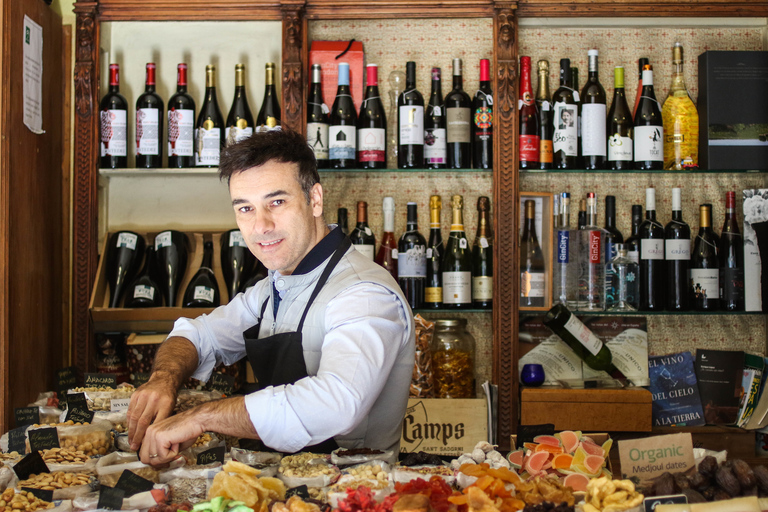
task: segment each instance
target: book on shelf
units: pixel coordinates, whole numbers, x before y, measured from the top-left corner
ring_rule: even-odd
[[[695,371],[706,423],[712,425],[735,425],[738,419],[740,400],[743,392],[742,387],[742,377],[744,368],[745,356],[744,351],[732,351],[705,349],[697,349],[696,354]]]
[[[745,356],[744,369],[742,375],[742,389],[743,393],[740,400],[739,415],[737,422],[737,426],[744,427],[754,412],[758,401],[760,388],[764,370],[764,364],[763,357],[747,353]]]
[[[765,428],[768,424],[768,395],[765,391],[768,380],[768,376],[765,375],[765,368],[768,367],[768,358],[763,358],[764,368],[763,372],[764,374],[759,384],[758,395],[754,410],[747,420],[743,428],[750,430],[755,430]]]
[[[648,361],[650,384],[650,389],[652,396],[652,415],[654,427],[665,426],[700,426],[705,424],[704,414],[697,384],[697,379],[694,370],[694,357],[689,351],[665,355],[648,357]]]

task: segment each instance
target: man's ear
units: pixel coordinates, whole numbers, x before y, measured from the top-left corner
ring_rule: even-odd
[[[315,183],[310,192],[310,204],[313,211],[313,215],[317,218],[321,218],[323,215],[323,191],[322,187],[320,183]]]

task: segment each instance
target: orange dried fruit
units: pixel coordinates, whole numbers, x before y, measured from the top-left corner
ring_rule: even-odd
[[[573,460],[573,456],[567,453],[562,453],[554,456],[552,463],[552,469],[569,469]]]
[[[460,466],[459,471],[469,476],[477,477],[479,478],[485,475],[489,466],[487,463],[477,464],[469,463],[465,463]]]
[[[554,446],[547,444],[540,444],[535,448],[534,452],[541,452],[543,451],[555,454],[560,454],[564,452],[563,446]]]
[[[487,471],[488,475],[492,476],[504,482],[511,483],[515,484],[521,481],[521,480],[518,474],[504,467],[502,467],[495,469],[491,468]]]

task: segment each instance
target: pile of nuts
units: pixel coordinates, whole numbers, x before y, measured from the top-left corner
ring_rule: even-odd
[[[54,448],[40,452],[46,464],[54,463],[63,464],[81,464],[86,462],[91,458],[83,451],[70,446],[66,448]]]
[[[372,464],[368,465],[365,465],[353,467],[347,470],[348,474],[358,479],[376,480],[380,482],[388,483],[388,474],[383,469],[380,464]]]
[[[326,463],[313,463],[311,462],[327,457],[321,454],[305,453],[300,454],[284,457],[278,470],[279,473],[287,477],[292,477],[307,478],[338,474],[337,468]]]
[[[88,456],[106,455],[109,447],[109,442],[106,437],[109,433],[101,432],[92,432],[88,434],[73,436],[60,436],[60,443],[61,447],[67,449],[73,449],[79,451]]]
[[[55,504],[38,499],[30,492],[15,493],[13,488],[8,488],[0,496],[0,512],[32,512],[37,510],[54,508]]]
[[[18,481],[17,488],[30,488],[46,490],[53,490],[66,488],[89,484],[91,480],[90,475],[83,473],[73,473],[59,471],[51,473],[32,474],[27,480]]]
[[[195,442],[192,447],[193,448],[194,448],[206,445],[211,442],[212,438],[210,434],[209,433],[205,433],[201,435],[200,435]]]
[[[46,427],[58,427],[77,426],[90,425],[90,422],[75,422],[72,420],[68,420],[64,422],[54,423],[50,423],[36,424],[32,425],[33,428]]]
[[[21,458],[21,455],[16,451],[11,451],[13,452],[4,453],[0,452],[0,461],[5,460],[15,460]]]
[[[86,398],[90,409],[96,411],[111,411],[111,399],[119,399],[130,398],[135,390],[134,386],[122,386],[117,388],[101,387],[86,387],[74,388],[69,392],[82,392],[86,393]]]

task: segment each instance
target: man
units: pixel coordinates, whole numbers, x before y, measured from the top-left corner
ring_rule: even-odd
[[[338,227],[326,225],[323,218],[323,194],[313,152],[302,136],[283,129],[258,134],[221,152],[220,177],[227,180],[237,223],[250,250],[269,270],[269,277],[212,312],[193,320],[180,318],[158,351],[151,379],[134,393],[128,412],[129,441],[145,463],[160,465],[174,459],[204,431],[262,440],[269,448],[287,453],[307,449],[328,451],[338,446],[350,448],[364,447],[397,451],[414,361],[415,336],[411,311],[395,280],[383,269],[352,248],[349,240]],[[178,389],[190,376],[206,381],[217,363],[233,364],[247,354],[261,389],[244,397],[236,397],[209,403],[171,417]]]
[[[559,127],[560,130],[575,126],[574,125],[574,118],[572,109],[561,109],[561,121]]]

